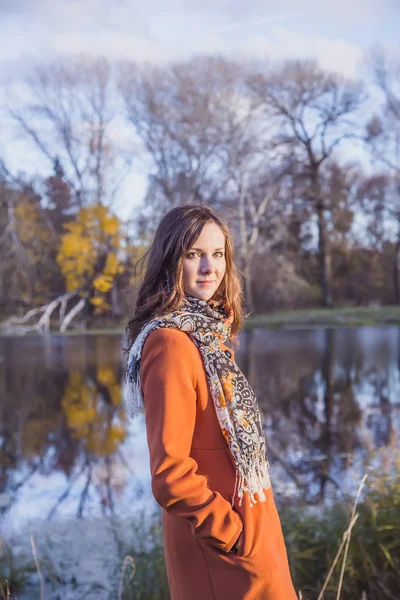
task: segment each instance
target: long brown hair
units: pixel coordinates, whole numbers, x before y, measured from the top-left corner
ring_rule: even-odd
[[[188,249],[190,249],[199,236],[205,224],[210,221],[214,221],[225,235],[225,247],[226,269],[223,280],[213,296],[213,300],[220,301],[225,300],[234,315],[229,342],[236,344],[245,317],[243,305],[243,292],[241,282],[233,260],[233,248],[231,235],[228,227],[222,218],[208,205],[192,205],[188,204],[173,208],[163,217],[157,229],[152,245],[136,265],[145,266],[145,273],[138,292],[134,315],[126,327],[129,350],[143,326],[152,319],[173,312],[179,308],[184,298],[183,279],[183,259]]]

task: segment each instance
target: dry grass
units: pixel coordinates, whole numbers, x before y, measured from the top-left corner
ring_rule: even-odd
[[[341,544],[330,569],[317,600],[323,600],[324,593],[331,578],[333,572],[344,548],[344,558],[343,558],[336,600],[340,599],[342,588],[344,573],[352,530],[358,518],[359,514],[356,514],[356,509],[360,495],[366,481],[367,475],[364,475],[359,486],[354,503],[349,525],[346,531],[344,532]]]
[[[359,504],[366,477],[362,479],[353,502],[350,517],[343,530],[344,519],[338,519],[334,509],[328,521],[325,516],[318,521],[313,518],[308,523],[313,534],[305,550],[298,546],[291,558],[294,575],[299,590],[299,600],[311,600],[318,595],[318,600],[353,600],[357,599],[364,600],[377,597],[390,600],[396,598],[394,590],[399,583],[400,547],[400,490],[387,480],[375,474],[367,497]],[[155,524],[152,533],[156,542],[151,550],[146,545],[133,547],[131,552],[124,556],[118,577],[119,581],[117,600],[167,598],[166,576],[163,558],[159,524]],[[312,590],[313,579],[319,580],[314,573],[324,573],[320,559],[323,554],[327,561],[336,541],[327,539],[325,549],[320,544],[328,530],[332,538],[341,527],[341,539],[335,552],[329,560],[325,580]],[[44,574],[38,557],[35,541],[32,534],[31,545],[35,568],[40,582],[40,600],[45,600]],[[12,592],[13,582],[4,577],[0,585],[0,600],[17,600],[17,594]],[[293,523],[287,539],[290,546],[296,535],[304,543],[304,529]],[[323,523],[330,523],[327,530],[318,532],[318,523],[322,527]],[[342,557],[340,573],[333,578]],[[0,540],[0,556],[6,547]],[[134,539],[140,539],[138,528]],[[360,582],[365,583],[364,589],[360,588]],[[304,574],[308,575],[308,585]]]

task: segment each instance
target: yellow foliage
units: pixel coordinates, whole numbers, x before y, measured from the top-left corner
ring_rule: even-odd
[[[106,367],[99,367],[97,374],[97,378],[98,382],[105,386],[108,390],[112,403],[116,407],[121,405],[122,398],[121,393],[121,388],[119,384],[116,380],[115,372],[111,369]]]
[[[126,434],[125,430],[121,426],[115,425],[111,425],[105,437],[103,431],[93,431],[92,434],[88,440],[88,451],[98,456],[106,456],[115,453],[121,443],[124,441]]]
[[[100,314],[106,311],[111,309],[111,308],[110,304],[106,301],[104,297],[100,296],[96,297],[94,297],[90,299],[90,303],[94,306],[95,306],[95,314]]]
[[[97,372],[97,379],[101,384],[105,386],[114,385],[116,381],[114,371],[110,368],[104,367],[100,367]]]
[[[113,280],[111,276],[103,273],[103,274],[98,276],[95,280],[93,284],[93,285],[96,289],[97,290],[101,292],[106,292],[110,290],[112,286]]]
[[[100,205],[94,205],[80,210],[75,220],[65,225],[66,233],[62,236],[61,245],[57,257],[57,261],[65,278],[68,291],[72,290],[84,285],[93,280],[92,285],[96,292],[95,296],[89,300],[96,308],[96,314],[109,310],[110,306],[106,299],[106,295],[110,292],[116,275],[124,271],[118,259],[118,252],[121,248],[121,237],[120,223],[117,217],[111,214],[108,208]],[[97,272],[99,265],[104,265],[101,271]]]
[[[101,297],[94,297],[90,299],[91,304],[92,304],[97,307],[101,307],[103,305],[104,301],[105,300]]]
[[[115,236],[117,234],[119,227],[119,222],[117,218],[113,217],[106,220],[104,220],[103,229],[104,232],[111,236]]]
[[[110,253],[107,257],[106,265],[105,268],[105,272],[109,275],[114,275],[118,273],[118,270],[122,265],[119,264],[117,256],[115,253]]]
[[[70,373],[69,382],[63,396],[61,404],[67,420],[68,425],[74,437],[82,440],[88,452],[103,457],[114,453],[126,437],[126,426],[127,418],[124,408],[121,404],[121,387],[112,369],[108,367],[99,367],[95,382],[86,381],[82,373],[75,371]]]

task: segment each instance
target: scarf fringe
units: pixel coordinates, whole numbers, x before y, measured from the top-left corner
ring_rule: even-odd
[[[143,405],[143,400],[141,386],[141,374],[140,365],[142,348],[148,335],[154,326],[154,321],[150,321],[141,331],[137,337],[129,352],[126,376],[126,384],[124,392],[124,399],[126,403],[129,416],[134,419],[139,413]]]
[[[271,487],[271,482],[269,472],[269,463],[261,458],[252,465],[251,471],[245,474],[241,464],[237,466],[237,480],[238,484],[237,489],[237,494],[239,501],[239,506],[241,506],[244,492],[248,493],[251,507],[259,502],[265,502],[266,498],[265,491]],[[255,497],[256,493],[258,496],[258,501]],[[232,502],[232,506],[234,501],[235,493]],[[235,491],[236,489],[236,482],[235,484]]]

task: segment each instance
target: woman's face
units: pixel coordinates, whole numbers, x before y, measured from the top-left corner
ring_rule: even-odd
[[[219,286],[224,276],[226,268],[225,251],[225,237],[223,232],[215,222],[211,221],[205,224],[199,236],[191,248],[187,251],[183,260],[183,282],[184,292],[204,301],[211,299]]]

